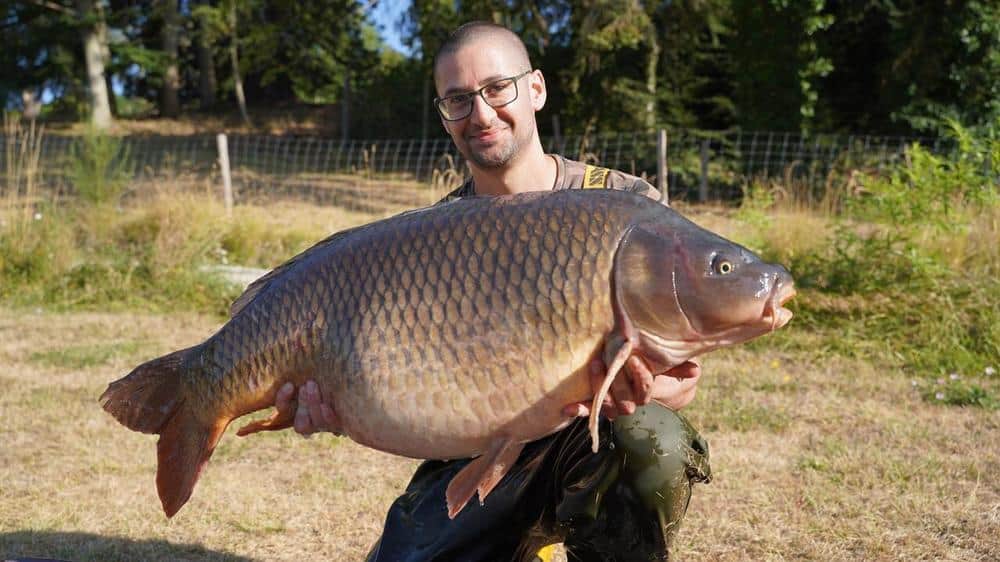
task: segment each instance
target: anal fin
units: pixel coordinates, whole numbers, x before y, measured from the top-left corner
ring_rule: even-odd
[[[512,439],[505,437],[494,440],[484,454],[472,461],[456,475],[452,479],[446,491],[446,496],[449,518],[453,519],[465,506],[477,491],[481,503],[503,478],[516,461],[524,447],[524,443],[516,443]]]

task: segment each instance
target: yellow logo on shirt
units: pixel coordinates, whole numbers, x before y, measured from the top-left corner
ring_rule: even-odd
[[[585,172],[583,182],[583,188],[605,188],[609,170],[606,168],[593,166],[588,164],[585,168]]]

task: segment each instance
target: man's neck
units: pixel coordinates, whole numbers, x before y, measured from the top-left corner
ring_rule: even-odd
[[[513,194],[534,191],[545,191],[553,189],[556,178],[557,168],[555,161],[544,153],[540,144],[536,141],[530,149],[522,153],[519,158],[513,160],[504,166],[496,168],[482,168],[470,162],[470,166],[473,178],[476,195],[500,195]]]

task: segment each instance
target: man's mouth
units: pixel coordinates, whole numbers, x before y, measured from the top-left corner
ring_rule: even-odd
[[[471,138],[476,141],[484,143],[493,141],[498,138],[502,131],[501,129],[492,129],[484,131],[480,131],[474,134]]]

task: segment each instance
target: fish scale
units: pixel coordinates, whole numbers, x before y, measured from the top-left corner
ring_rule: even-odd
[[[482,499],[508,468],[524,442],[542,437],[568,424],[563,407],[591,398],[596,406],[625,359],[634,352],[650,353],[663,364],[678,364],[697,353],[691,337],[659,334],[687,355],[662,358],[655,339],[643,344],[625,309],[634,300],[644,321],[659,322],[648,314],[651,301],[670,321],[656,329],[687,323],[675,280],[671,294],[648,283],[650,273],[693,253],[676,246],[682,233],[688,245],[715,244],[712,255],[738,247],[699,228],[657,202],[630,193],[601,190],[577,190],[492,198],[466,198],[334,234],[252,284],[233,306],[233,317],[204,343],[145,363],[111,385],[101,398],[104,408],[131,429],[159,434],[157,486],[168,516],[185,504],[202,469],[226,426],[237,417],[273,405],[277,389],[289,381],[299,385],[312,378],[339,419],[339,431],[366,445],[403,456],[443,459],[483,455],[453,479],[448,491],[449,515],[460,509],[477,488]],[[777,324],[776,295],[740,296],[756,308],[748,322],[771,311],[770,330]],[[593,357],[603,357],[609,368],[602,389],[595,397],[587,368]],[[242,428],[241,434],[290,426],[287,411]],[[616,260],[632,230],[640,232],[621,267]],[[686,272],[705,266],[686,262]]]

